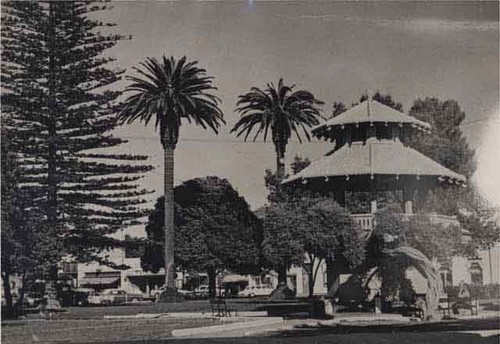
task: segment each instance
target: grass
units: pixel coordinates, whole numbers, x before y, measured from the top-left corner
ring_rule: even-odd
[[[71,307],[67,308],[67,312],[59,313],[54,315],[56,319],[92,319],[101,318],[105,315],[133,315],[143,313],[147,314],[177,312],[190,312],[211,313],[211,308],[208,300],[192,300],[178,303],[153,303],[130,305],[103,307]],[[259,305],[248,299],[235,301],[229,299],[228,303],[231,307],[236,308],[238,312],[255,310]]]
[[[6,344],[43,343],[124,343],[131,344],[148,343],[152,344],[169,343],[171,338],[171,331],[175,329],[216,325],[220,324],[220,319],[146,319],[108,320],[97,319],[75,320],[66,320],[42,321],[25,321],[11,322],[2,326],[2,343]],[[382,343],[386,344],[433,343],[471,344],[478,343],[498,343],[499,336],[483,338],[476,334],[466,333],[450,333],[449,331],[480,329],[488,329],[498,325],[498,319],[481,319],[449,323],[423,323],[414,325],[398,326],[340,326],[344,329],[310,329],[306,331],[296,331],[268,337],[248,338],[226,338],[194,339],[174,340],[182,343],[205,344],[213,343],[224,344],[232,343],[299,344],[311,343],[316,344],[328,343],[343,344],[369,344]]]
[[[119,342],[145,340],[155,340],[169,338],[173,329],[187,328],[216,325],[221,323],[219,319],[170,319],[137,319],[115,320],[94,319],[80,320],[22,321],[2,326],[2,343],[6,344],[45,343],[56,343],[60,342],[69,343],[76,343],[87,342],[91,343],[102,342]]]
[[[168,304],[157,304],[126,306],[69,308],[69,312],[57,314],[55,320],[22,320],[2,322],[2,343],[10,344],[39,343],[137,343],[161,343],[170,342],[172,330],[177,329],[216,325],[222,324],[219,319],[172,319],[166,318],[144,319],[103,319],[103,315],[131,315],[143,313],[194,312],[210,312],[210,306],[207,300]],[[276,344],[287,343],[294,344],[311,343],[315,344],[326,343],[350,344],[393,343],[451,343],[455,344],[498,343],[500,338],[496,336],[483,338],[476,334],[455,332],[460,331],[499,329],[499,317],[487,319],[476,319],[421,323],[384,325],[369,325],[361,326],[353,324],[314,328],[303,328],[293,331],[286,331],[270,337],[248,338],[227,338],[178,340],[182,343],[208,344],[213,343],[261,343]],[[250,310],[259,306],[250,300],[231,303],[240,310]]]

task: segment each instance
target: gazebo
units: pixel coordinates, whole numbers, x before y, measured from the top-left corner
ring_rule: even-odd
[[[337,202],[349,210],[353,219],[366,233],[374,229],[375,213],[389,203],[397,207],[404,216],[411,216],[414,212],[414,202],[423,200],[429,190],[437,186],[464,186],[467,179],[405,144],[412,135],[429,133],[432,128],[429,124],[391,108],[374,100],[369,99],[313,128],[312,132],[314,136],[334,143],[333,149],[320,159],[312,161],[310,165],[281,182],[286,187],[307,190],[333,196]],[[326,262],[328,274],[328,289],[334,285],[339,273],[350,273],[345,268],[332,266],[333,262]],[[428,213],[431,222],[446,225],[457,225],[458,221],[454,217]]]
[[[407,139],[419,132],[429,133],[431,129],[429,124],[393,109],[374,100],[368,99],[320,125],[312,128],[313,136],[335,143],[333,150],[321,158],[311,163],[308,167],[284,180],[283,184],[322,193],[332,193],[337,202],[346,207],[354,214],[374,214],[377,210],[379,203],[390,202],[400,205],[402,213],[413,214],[413,203],[426,194],[429,189],[438,185],[465,185],[466,181],[465,177],[452,171],[405,144]],[[360,224],[367,229],[372,226],[368,218],[364,217]],[[353,204],[354,200],[361,204]]]

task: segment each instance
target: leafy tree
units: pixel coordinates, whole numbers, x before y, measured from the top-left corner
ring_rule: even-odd
[[[476,256],[477,249],[488,249],[492,247],[500,241],[500,235],[499,220],[500,216],[499,209],[492,205],[471,185],[465,190],[459,204],[460,208],[457,213],[457,217],[463,229],[470,233],[471,239],[463,253],[470,256]],[[456,197],[456,194],[451,196]]]
[[[230,184],[227,180],[216,177],[207,177],[189,180],[175,188],[176,211],[175,216],[176,231],[175,242],[175,261],[185,269],[197,271],[206,271],[209,276],[210,295],[215,296],[215,279],[218,272],[228,269],[242,273],[259,272],[259,247],[262,240],[262,231],[260,222],[252,212],[246,202]],[[164,215],[163,198],[159,198],[154,211],[151,215],[146,229],[150,243],[141,261],[144,268],[148,270],[156,270],[163,266],[163,256],[162,251]]]
[[[183,119],[201,126],[205,129],[208,127],[217,133],[220,126],[224,122],[222,112],[218,106],[219,99],[210,92],[216,90],[212,83],[212,77],[206,76],[206,71],[197,66],[197,61],[187,62],[186,56],[177,61],[172,56],[168,59],[164,56],[161,62],[153,58],[149,58],[141,64],[142,68],[134,68],[140,77],[131,76],[127,77],[132,83],[127,87],[126,91],[134,93],[126,99],[119,118],[122,123],[131,123],[137,120],[147,124],[153,119],[155,123],[155,128],[160,130],[160,140],[164,150],[164,195],[166,202],[164,202],[165,244],[165,284],[169,290],[175,290],[174,239],[174,195],[173,191],[174,169],[174,151],[178,142],[181,124]]]
[[[268,264],[277,269],[282,268],[288,269],[292,265],[302,265],[309,277],[309,296],[313,295],[314,287],[319,267],[323,261],[334,257],[347,267],[354,267],[360,264],[364,257],[364,245],[363,234],[360,228],[353,223],[348,213],[336,204],[331,198],[321,197],[303,197],[284,202],[275,203],[265,208],[263,212],[264,230],[263,252]]]
[[[268,199],[271,202],[277,202],[284,201],[290,198],[297,197],[304,195],[304,191],[299,191],[295,189],[287,187],[281,187],[282,178],[278,178],[278,176],[269,169],[266,169],[264,178],[265,180],[265,187],[269,190]],[[303,158],[298,155],[296,155],[293,162],[290,165],[293,175],[299,172],[305,168],[310,165],[311,161],[307,157]]]
[[[398,245],[412,247],[418,250],[430,259],[435,258],[444,260],[456,254],[461,248],[461,234],[459,226],[448,225],[432,221],[431,217],[427,214],[416,214],[412,216],[407,216],[394,212],[390,209],[376,213],[376,224],[373,235],[383,238],[390,236],[390,240],[397,241]]]
[[[475,171],[476,163],[474,151],[467,142],[460,127],[466,116],[455,100],[442,101],[436,98],[416,99],[409,114],[432,125],[431,135],[417,134],[407,140],[408,144],[446,167],[464,175],[469,179]],[[470,183],[464,188],[450,187],[446,186],[434,188],[421,203],[421,211],[434,212],[449,215],[457,215],[462,227],[470,232],[472,241],[463,253],[474,256],[476,249],[490,247],[500,240],[500,232],[497,221],[498,215],[498,210],[488,203],[476,189],[474,184]]]
[[[302,143],[300,132],[302,128],[305,138],[310,141],[310,135],[307,128],[318,124],[321,117],[319,106],[324,103],[318,100],[308,91],[302,90],[294,91],[295,85],[287,86],[283,84],[284,80],[280,79],[276,88],[271,82],[264,91],[253,86],[249,92],[238,97],[237,110],[242,116],[230,132],[235,132],[238,137],[244,133],[246,141],[250,134],[255,128],[254,142],[261,133],[265,142],[270,129],[273,143],[275,147],[277,162],[276,174],[279,179],[283,179],[285,175],[285,164],[284,160],[287,144],[293,132]]]
[[[9,151],[8,134],[2,125],[1,156],[1,192],[2,196],[1,209],[1,221],[2,225],[1,236],[1,257],[3,286],[6,305],[6,311],[2,316],[9,318],[15,315],[10,285],[10,277],[17,274],[23,282],[19,303],[22,304],[26,282],[34,273],[43,271],[42,267],[50,261],[51,245],[52,241],[42,220],[43,215],[35,208],[30,208],[32,196],[28,190],[20,190],[18,181],[20,174],[19,166],[13,153]]]
[[[403,111],[403,107],[401,103],[394,100],[390,94],[383,94],[379,91],[377,91],[372,97],[372,99],[377,101],[396,110],[401,112]],[[359,101],[362,102],[368,99],[368,96],[369,95],[365,94],[361,96]]]
[[[81,1],[52,1],[46,2],[14,1],[3,3],[2,38],[2,110],[6,120],[4,129],[9,135],[9,148],[19,165],[19,194],[30,193],[24,200],[30,204],[22,207],[37,215],[36,228],[46,228],[53,242],[52,267],[59,262],[61,256],[69,254],[80,261],[105,260],[100,253],[121,244],[109,235],[126,226],[139,223],[138,219],[147,213],[141,209],[142,196],[149,192],[139,188],[135,182],[153,167],[142,164],[148,157],[101,152],[100,148],[118,147],[123,141],[109,133],[115,126],[116,98],[120,95],[119,91],[104,90],[120,79],[123,71],[110,66],[114,59],[104,53],[125,37],[109,33],[111,24],[95,19],[95,13],[109,8],[105,5]]]
[[[297,155],[294,158],[294,160],[291,164],[292,173],[295,174],[299,173],[301,171],[307,167],[311,164],[311,162],[307,157],[305,158],[300,157],[302,156]]]
[[[331,118],[332,118],[336,117],[341,114],[347,110],[347,108],[344,103],[340,102],[334,102],[332,110],[332,113]]]
[[[432,125],[432,131],[430,135],[426,133],[418,133],[409,139],[407,143],[408,144],[422,153],[446,167],[469,178],[471,177],[475,170],[476,164],[475,165],[474,150],[470,148],[462,132],[460,126],[466,116],[460,108],[459,104],[454,100],[441,101],[436,98],[428,98],[423,99],[417,99],[409,111],[409,115],[426,122]]]

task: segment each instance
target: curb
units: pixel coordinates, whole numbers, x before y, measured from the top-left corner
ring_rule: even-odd
[[[323,326],[328,326],[345,323],[357,322],[361,322],[365,323],[367,322],[371,323],[390,322],[406,323],[411,321],[411,319],[407,317],[404,317],[400,315],[389,315],[376,316],[359,316],[339,317],[329,320],[325,320],[317,322]]]

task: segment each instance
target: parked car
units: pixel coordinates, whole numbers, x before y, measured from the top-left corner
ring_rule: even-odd
[[[94,306],[103,305],[103,299],[100,293],[96,292],[92,293],[90,293],[87,298],[87,304],[90,306]]]
[[[43,299],[43,295],[41,293],[35,292],[29,292],[24,295],[24,303],[25,307],[38,307],[38,306]]]
[[[207,298],[209,295],[209,286],[207,285],[200,285],[199,287],[195,288],[194,293],[196,298]]]
[[[72,290],[67,290],[60,292],[59,296],[59,300],[61,304],[61,306],[65,307],[74,306],[85,306],[89,305],[88,299],[91,295],[95,294],[94,290],[89,288],[80,288]]]
[[[177,292],[181,295],[186,299],[193,299],[194,297],[194,292],[189,290],[181,289],[177,289]],[[155,298],[153,299],[157,299],[157,297],[165,291],[166,287],[165,286],[161,286],[152,296]]]
[[[198,298],[204,299],[209,297],[209,286],[207,285],[200,285],[199,287],[195,288],[194,293],[195,297]],[[225,296],[226,294],[225,290],[221,288],[216,287],[216,295],[219,296]]]
[[[268,296],[272,293],[274,289],[270,286],[262,285],[257,285],[255,286],[247,286],[244,290],[239,292],[237,296],[244,297],[267,296]]]
[[[99,294],[92,295],[88,297],[88,303],[92,305],[114,305],[119,304],[132,303],[145,300],[142,294],[128,293],[126,291],[119,289],[108,289]]]

